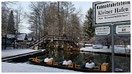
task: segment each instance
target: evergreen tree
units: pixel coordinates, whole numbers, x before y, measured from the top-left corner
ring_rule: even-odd
[[[15,34],[16,30],[15,32],[15,27],[14,18],[13,11],[11,11],[9,17],[8,23],[7,32],[10,33]]]
[[[91,39],[94,35],[94,31],[93,22],[92,23],[93,19],[93,16],[92,18],[93,12],[91,8],[90,8],[87,13],[85,17],[86,19],[84,22],[84,28],[83,26],[85,38]]]
[[[1,15],[2,21],[1,20],[2,32],[2,37],[4,37],[6,35],[7,31],[8,21],[9,15],[9,11],[10,7],[9,6],[13,3],[9,2],[5,1],[7,2],[2,2],[1,5],[2,5],[1,9],[2,9]]]

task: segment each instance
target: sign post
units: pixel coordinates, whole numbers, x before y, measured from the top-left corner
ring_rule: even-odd
[[[113,28],[114,24],[111,24],[111,32],[112,44],[112,72],[114,72],[114,26]]]
[[[105,24],[115,22],[119,22],[123,21],[122,22],[131,20],[130,19],[130,9],[131,11],[130,6],[130,2],[129,1],[125,1],[121,2],[123,1],[117,2],[107,1],[109,2],[101,2],[97,3],[93,6],[95,6],[95,12],[97,13],[94,14],[95,18],[95,22],[93,23],[100,25],[98,24],[102,25],[100,24]]]
[[[114,35],[124,35],[126,36],[130,34],[130,25],[127,24],[130,24],[130,12],[131,10],[130,5],[130,1],[109,1],[101,2],[97,1],[99,2],[93,2],[93,14],[94,20],[93,18],[93,23],[96,28],[95,29],[95,34],[98,35],[108,35],[109,33],[109,29],[111,30],[110,33],[112,41],[110,42],[112,42],[111,47],[112,45],[112,51],[111,49],[112,56],[111,54],[112,58],[112,72],[114,72]],[[116,32],[115,32],[114,28],[115,30],[115,25],[116,27]],[[108,28],[110,26],[112,27]],[[105,26],[109,26],[107,27]]]

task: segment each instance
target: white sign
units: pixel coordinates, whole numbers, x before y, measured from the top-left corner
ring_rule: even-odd
[[[110,34],[110,27],[108,26],[104,26],[102,27],[96,27],[95,30],[95,34],[98,35],[106,35]]]
[[[131,10],[130,5],[130,1],[124,1],[118,2],[114,1],[116,2],[108,2],[95,4],[95,13],[96,11],[95,15],[96,21],[95,19],[96,24],[101,23],[116,22],[122,21],[126,21],[130,20],[130,10],[131,12],[130,8]]]
[[[117,26],[116,27],[116,34],[130,34],[130,25],[119,25]]]

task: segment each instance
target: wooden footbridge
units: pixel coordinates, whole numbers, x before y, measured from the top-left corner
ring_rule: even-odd
[[[70,36],[63,36],[49,35],[44,35],[46,36],[42,36],[40,39],[33,42],[32,43],[29,47],[31,48],[35,48],[34,47],[39,45],[40,44],[44,42],[51,42],[49,41],[55,42],[55,41],[68,43],[70,46],[74,47],[78,47],[77,43],[79,43],[77,41]]]

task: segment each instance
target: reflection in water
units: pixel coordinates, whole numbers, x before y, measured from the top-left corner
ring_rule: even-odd
[[[86,62],[86,61],[90,59],[91,60],[97,64],[100,63],[100,64],[105,63],[103,62],[109,63],[109,67],[111,68],[111,55],[104,54],[100,54],[87,52],[74,51],[70,52],[62,50],[52,50],[50,49],[48,54],[46,55],[50,55],[48,56],[53,57],[56,62],[61,63],[62,63],[65,58],[67,58],[71,60],[75,63],[77,63],[83,66]],[[124,70],[124,71],[128,71],[129,73],[130,69],[130,57],[116,56],[115,57],[115,68],[120,68]],[[44,59],[44,58],[45,57],[41,58]],[[38,56],[41,57],[43,56]]]

